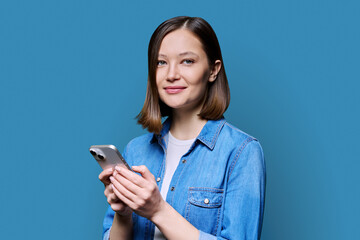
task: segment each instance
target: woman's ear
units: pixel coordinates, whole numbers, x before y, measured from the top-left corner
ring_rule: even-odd
[[[209,82],[211,82],[215,81],[219,72],[221,68],[222,64],[220,60],[216,60],[214,64],[213,66],[212,64],[212,68],[210,72]]]

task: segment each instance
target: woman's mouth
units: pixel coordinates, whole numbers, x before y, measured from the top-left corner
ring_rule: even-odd
[[[182,92],[186,87],[180,86],[168,86],[170,87],[166,87],[164,88],[167,93],[170,94],[174,94]]]

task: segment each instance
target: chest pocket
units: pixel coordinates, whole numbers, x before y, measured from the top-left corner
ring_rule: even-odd
[[[217,231],[219,223],[221,207],[224,193],[223,189],[211,188],[202,188],[190,187],[188,193],[188,200],[186,208],[186,213],[185,218],[198,229],[211,234],[215,235]]]

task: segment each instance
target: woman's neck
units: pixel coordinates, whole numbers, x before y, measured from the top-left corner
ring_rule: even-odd
[[[199,111],[188,111],[176,109],[176,111],[174,108],[172,115],[172,121],[170,129],[171,133],[174,137],[178,139],[183,140],[193,139],[197,137],[201,131],[204,125],[206,124],[207,120],[202,119],[198,116],[198,112],[201,112]]]

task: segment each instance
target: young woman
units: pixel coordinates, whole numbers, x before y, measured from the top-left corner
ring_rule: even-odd
[[[99,176],[105,187],[105,195],[110,205],[104,220],[104,239],[187,239],[260,239],[264,206],[265,180],[265,169],[263,153],[260,145],[257,140],[228,123],[223,116],[229,104],[230,94],[218,40],[211,26],[203,18],[175,17],[164,22],[156,29],[151,38],[148,51],[148,64],[149,72],[146,99],[142,110],[138,116],[138,121],[149,133],[134,139],[128,144],[123,154],[134,172],[120,167],[103,171]],[[164,124],[160,121],[167,116]]]

